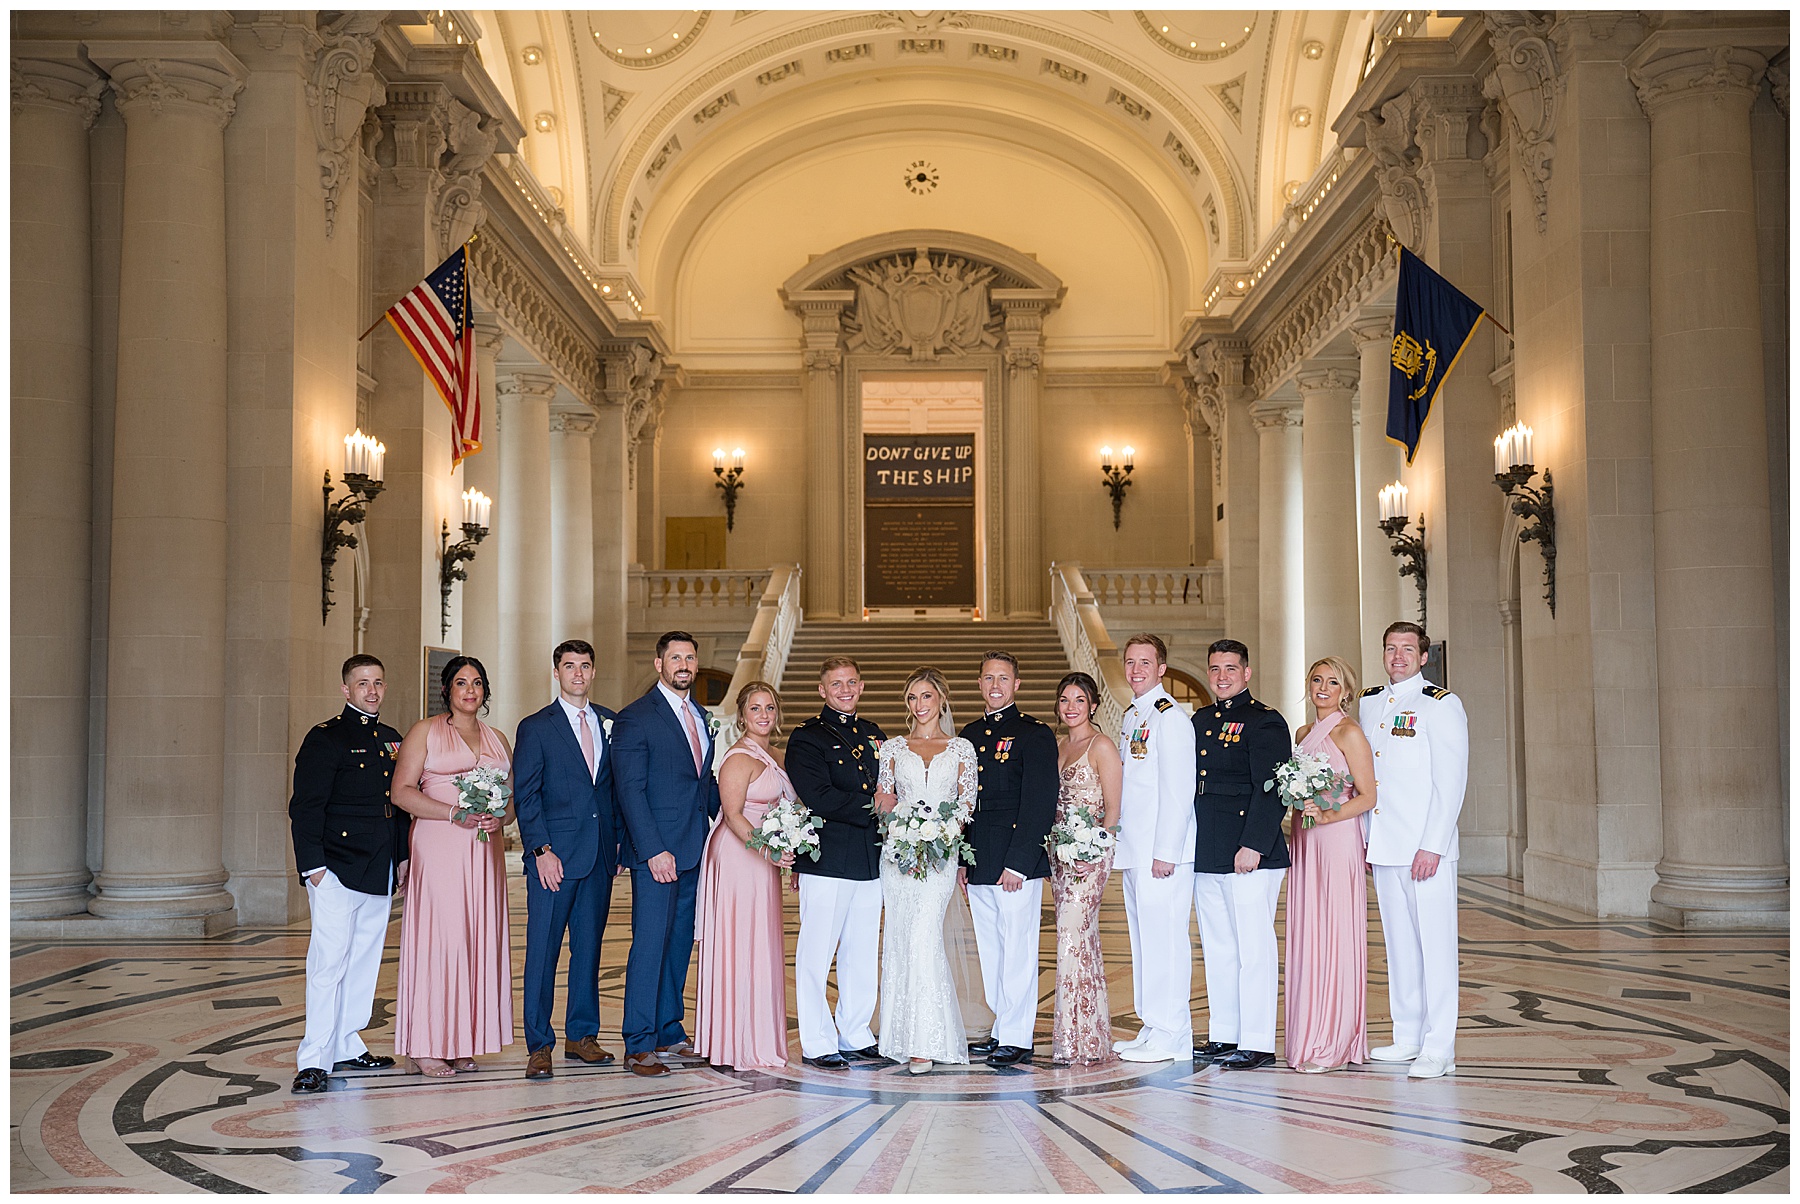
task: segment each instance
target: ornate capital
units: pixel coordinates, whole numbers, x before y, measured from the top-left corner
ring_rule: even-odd
[[[1787,53],[1785,51],[1770,61],[1767,73],[1771,86],[1772,99],[1778,110],[1785,118],[1788,114],[1789,96],[1789,65]]]
[[[1288,428],[1299,429],[1302,425],[1302,405],[1294,401],[1269,399],[1252,404],[1249,408],[1250,418],[1260,434]]]
[[[90,68],[71,57],[67,60],[30,57],[29,53],[20,53],[12,59],[12,107],[14,117],[18,117],[27,107],[38,106],[71,113],[80,118],[84,128],[91,128],[100,110],[100,97],[107,83]]]
[[[835,375],[841,363],[842,355],[838,350],[829,348],[808,348],[803,353],[803,366],[808,373],[823,373],[829,375]]]
[[[1467,160],[1470,126],[1479,119],[1486,103],[1473,81],[1459,80],[1424,79],[1415,82],[1409,90],[1414,99],[1414,139],[1421,157],[1421,167],[1427,171],[1436,162]]]
[[[1007,347],[1004,353],[1005,361],[1009,368],[1034,371],[1042,367],[1042,350],[1035,346]]]
[[[541,399],[547,402],[554,396],[557,387],[555,378],[549,374],[528,372],[509,372],[498,376],[496,382],[498,394],[502,400],[514,404],[523,399]]]
[[[1397,240],[1408,246],[1419,246],[1426,235],[1430,212],[1430,202],[1419,176],[1419,156],[1413,145],[1413,96],[1409,91],[1385,103],[1379,113],[1366,111],[1360,115],[1366,131],[1367,146],[1375,161],[1374,173],[1381,191],[1383,212]]]
[[[1394,330],[1394,315],[1390,312],[1370,313],[1351,327],[1351,336],[1360,355],[1370,344],[1379,343],[1385,347],[1391,344]]]
[[[597,428],[598,420],[594,414],[585,410],[580,411],[554,410],[550,416],[550,429],[552,433],[585,439],[591,437]]]
[[[1332,365],[1304,369],[1296,375],[1296,383],[1304,398],[1309,393],[1324,391],[1340,391],[1347,394],[1356,389],[1361,375],[1356,368]]]
[[[1720,44],[1710,48],[1678,52],[1633,63],[1628,75],[1636,88],[1643,108],[1654,119],[1664,106],[1676,100],[1712,98],[1715,102],[1736,101],[1746,108],[1754,99],[1767,66],[1767,60],[1756,51]]]
[[[1537,229],[1543,233],[1547,222],[1547,188],[1553,162],[1555,120],[1564,82],[1555,47],[1549,37],[1553,21],[1524,11],[1492,11],[1484,14],[1496,60],[1495,70],[1483,81],[1483,94],[1501,105],[1518,152],[1525,180],[1532,195]]]
[[[499,121],[485,117],[455,98],[440,81],[389,83],[380,113],[391,134],[391,150],[382,146],[385,174],[400,189],[425,188],[442,256],[466,242],[487,217],[481,198],[481,172],[497,147]]]
[[[320,48],[313,63],[305,92],[311,114],[318,148],[317,156],[325,198],[327,238],[334,232],[339,192],[357,156],[364,118],[370,109],[385,102],[385,88],[369,71],[384,12],[351,11],[319,28]]]
[[[236,98],[246,84],[248,70],[219,42],[169,43],[89,43],[89,58],[108,73],[120,111],[128,123],[141,114],[188,113],[207,116],[222,132],[235,114]]]
[[[1245,383],[1250,351],[1248,340],[1238,336],[1216,336],[1202,340],[1188,355],[1188,366],[1195,379],[1203,384],[1209,383],[1221,389],[1239,387]]]

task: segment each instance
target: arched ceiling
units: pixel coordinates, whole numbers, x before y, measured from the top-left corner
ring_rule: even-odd
[[[571,231],[601,266],[638,281],[646,315],[663,319],[677,348],[699,301],[684,291],[699,246],[716,249],[733,221],[767,221],[784,211],[831,226],[830,245],[872,232],[843,217],[846,209],[873,222],[911,215],[910,226],[970,223],[986,238],[1043,240],[1018,250],[1046,255],[1070,240],[1002,216],[1008,210],[1069,206],[1095,224],[1113,251],[1128,247],[1152,309],[1123,343],[1161,339],[1199,308],[1208,277],[1249,262],[1280,225],[1290,198],[1334,148],[1331,119],[1358,82],[1373,13],[1360,11],[1172,10],[917,12],[734,10],[479,11],[481,58],[530,131],[520,151],[529,169],[563,209]],[[1065,327],[1081,315],[1082,265],[1054,265],[1072,287]],[[915,160],[937,179],[908,181]]]

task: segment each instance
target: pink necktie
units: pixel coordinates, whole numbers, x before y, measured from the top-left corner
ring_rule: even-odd
[[[702,749],[691,707],[684,702],[681,708],[681,712],[694,759],[694,763],[697,775],[703,776],[703,766]]]
[[[595,777],[597,768],[596,753],[593,737],[585,712],[583,712],[578,722],[580,735],[579,741],[590,775],[591,780]]]

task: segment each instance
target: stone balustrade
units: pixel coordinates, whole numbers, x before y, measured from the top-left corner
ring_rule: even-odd
[[[1193,611],[1208,607],[1222,617],[1224,594],[1223,569],[1220,564],[1174,568],[1131,568],[1109,569],[1082,568],[1082,574],[1098,605],[1103,607],[1138,606],[1181,608]]]
[[[730,570],[634,570],[631,576],[632,605],[635,611],[750,608],[757,604],[771,576],[771,569],[742,571]]]

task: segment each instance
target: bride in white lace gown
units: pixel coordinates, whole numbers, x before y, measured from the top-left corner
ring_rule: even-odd
[[[895,1061],[907,1060],[913,1073],[927,1072],[933,1062],[967,1064],[966,1033],[944,941],[946,910],[956,886],[958,863],[953,853],[919,877],[909,870],[891,831],[884,845],[881,864],[885,921],[882,955],[880,1054]],[[976,754],[969,741],[948,735],[941,722],[948,709],[944,681],[936,670],[918,670],[906,685],[906,704],[913,721],[909,735],[888,740],[880,749],[877,803],[900,819],[923,808],[936,815],[945,803],[955,804],[952,816],[925,830],[947,842],[960,842],[962,828],[973,809],[977,786]]]

